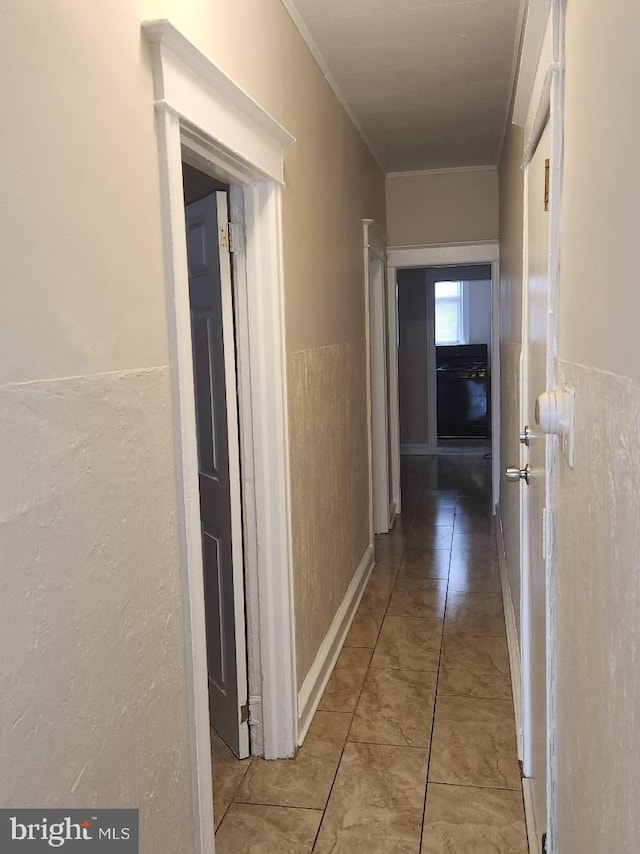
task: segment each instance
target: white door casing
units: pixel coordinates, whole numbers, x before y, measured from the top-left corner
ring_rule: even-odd
[[[252,746],[268,758],[293,757],[297,742],[297,696],[293,607],[283,288],[281,201],[284,149],[295,140],[290,134],[167,21],[150,21],[141,26],[151,49],[159,156],[165,274],[171,364],[174,395],[176,462],[178,477],[180,538],[185,612],[185,640],[188,712],[192,735],[194,810],[198,852],[215,851],[207,683],[206,646],[198,500],[197,456],[181,160],[230,184],[232,209],[244,209],[244,258],[235,266],[238,325],[238,358],[247,606]]]
[[[369,443],[371,480],[370,486],[372,533],[377,534],[389,533],[396,512],[393,499],[393,468],[390,456],[390,414],[391,401],[389,389],[388,291],[385,258],[385,240],[377,230],[372,220],[367,219],[363,221],[364,241],[365,293],[367,316],[369,411],[370,434]]]

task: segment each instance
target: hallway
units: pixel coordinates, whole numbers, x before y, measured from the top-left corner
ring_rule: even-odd
[[[491,462],[480,455],[448,453],[438,457],[404,457],[402,476],[403,513],[391,534],[377,539],[377,561],[354,622],[304,744],[295,760],[268,762],[258,759],[237,761],[214,735],[213,751],[217,853],[294,854],[337,852],[347,854],[477,854],[483,852],[526,854],[527,848],[499,570],[490,512]]]

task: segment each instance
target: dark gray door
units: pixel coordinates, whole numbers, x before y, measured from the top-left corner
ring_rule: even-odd
[[[239,464],[231,276],[227,239],[227,193],[215,193],[186,206],[187,247],[199,468],[200,507],[206,618],[210,717],[212,726],[240,758],[248,756],[248,727],[242,707],[247,701],[246,652],[242,558]]]

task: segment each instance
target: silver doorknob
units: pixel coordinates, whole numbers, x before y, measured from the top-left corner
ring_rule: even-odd
[[[528,425],[525,425],[522,431],[519,435],[519,439],[520,443],[526,446],[529,446],[530,442],[531,431]]]
[[[528,463],[523,469],[516,466],[508,467],[505,472],[506,481],[515,482],[523,479],[528,485],[529,481],[529,475],[530,469]]]

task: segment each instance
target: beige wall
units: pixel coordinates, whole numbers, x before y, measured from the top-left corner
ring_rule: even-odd
[[[640,65],[636,48],[640,30],[640,7],[632,0],[621,0],[605,12],[596,0],[568,0],[566,28],[566,103],[561,238],[559,375],[576,390],[576,438],[574,470],[560,461],[557,482],[557,716],[554,740],[557,756],[557,850],[563,854],[640,851],[639,773],[640,761],[640,683],[638,667],[640,652],[640,525],[640,340],[636,329],[640,310],[640,290],[635,286],[637,234],[640,223],[640,171],[636,157],[640,141],[640,116],[634,106]],[[511,128],[500,167],[502,287],[503,305],[503,443],[501,466],[511,463],[516,449],[508,435],[516,427],[517,389],[511,370],[519,344],[517,326],[521,285],[519,278],[521,181],[518,165],[522,150],[521,134]],[[507,529],[516,523],[516,508],[503,489],[502,510]]]
[[[520,431],[520,396],[519,392],[521,340],[522,280],[523,179],[522,162],[524,143],[523,129],[509,123],[499,166],[500,191],[499,197],[500,251],[500,312],[501,418],[501,467],[518,464],[520,457],[520,448],[518,438]],[[520,636],[520,514],[519,489],[503,482],[500,502],[506,557],[517,628]]]
[[[402,246],[495,240],[498,236],[498,184],[496,168],[466,171],[412,173],[390,176],[386,178],[387,204],[387,227],[390,246]]]
[[[167,326],[163,279],[158,167],[150,60],[139,30],[142,19],[168,17],[298,138],[286,154],[284,208],[287,344],[291,377],[292,493],[299,498],[293,520],[300,676],[304,676],[367,542],[367,486],[364,396],[353,391],[365,386],[362,217],[374,217],[384,227],[384,178],[335,99],[278,0],[236,0],[232,12],[223,0],[94,0],[66,0],[53,4],[25,0],[1,4],[0,19],[3,133],[0,324],[0,435],[4,489],[0,497],[0,558],[3,575],[0,652],[6,702],[2,715],[4,773],[0,785],[1,805],[140,806],[144,852],[193,851],[192,774],[187,711]],[[350,453],[351,482],[309,484],[308,472],[341,464],[344,447]],[[328,390],[323,371],[329,364],[350,382]],[[310,365],[303,401],[297,396],[301,363]],[[326,584],[333,591],[326,609],[317,608]]]
[[[637,286],[637,237],[640,226],[640,115],[636,107],[640,60],[637,49],[640,32],[640,8],[634,0],[619,0],[604,13],[598,0],[568,0],[566,28],[566,122],[562,228],[560,332],[560,372],[576,390],[576,464],[573,472],[561,465],[558,489],[558,751],[559,851],[568,852],[640,851],[640,786],[637,779],[640,766],[640,571],[640,339],[637,326],[640,315],[640,290]]]

